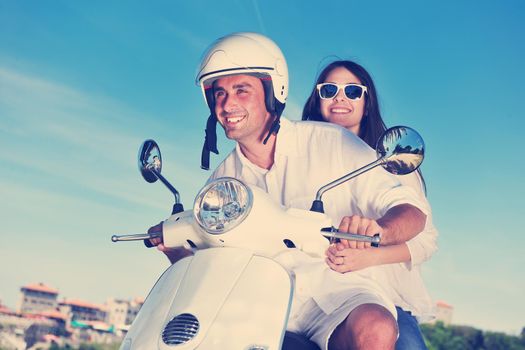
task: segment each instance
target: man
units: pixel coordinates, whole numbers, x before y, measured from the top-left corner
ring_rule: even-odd
[[[211,179],[224,176],[235,177],[264,189],[275,201],[286,206],[307,208],[321,186],[375,159],[374,152],[358,139],[343,129],[329,124],[295,123],[280,118],[288,93],[288,76],[286,62],[279,48],[269,38],[253,33],[237,33],[222,38],[213,43],[205,54],[197,77],[211,112],[207,125],[202,161],[203,168],[209,168],[209,152],[216,152],[215,122],[219,122],[228,137],[236,141],[236,148],[213,173]],[[323,349],[393,349],[397,335],[396,315],[394,306],[381,286],[375,281],[373,272],[367,270],[343,275],[329,269],[323,260],[306,268],[301,256],[282,264],[294,271],[296,278],[296,296],[290,317],[289,329],[305,334]],[[333,220],[341,220],[340,230],[369,235],[380,233],[383,244],[396,244],[411,239],[424,229],[427,211],[426,204],[420,201],[411,190],[403,187],[383,170],[378,168],[325,194],[326,212]],[[159,249],[165,252],[172,262],[188,253],[180,250],[168,251],[160,244]]]

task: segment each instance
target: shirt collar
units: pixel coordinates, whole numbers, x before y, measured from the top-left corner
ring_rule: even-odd
[[[260,167],[255,164],[252,163],[242,152],[238,143],[236,143],[235,149],[236,155],[241,165],[242,169],[246,167],[256,172],[256,173],[263,174],[263,175],[268,172],[268,170]]]
[[[276,155],[291,156],[297,156],[298,152],[297,138],[293,137],[293,131],[296,127],[296,122],[293,122],[281,116],[280,124],[280,128],[277,136],[275,153]]]
[[[277,136],[275,153],[274,166],[278,156],[285,156],[296,155],[298,154],[297,145],[296,139],[292,136],[293,131],[295,127],[295,123],[281,116],[280,121],[280,128]],[[238,143],[236,143],[235,150],[237,158],[241,164],[242,168],[247,167],[259,173],[263,174],[267,172],[268,170],[259,167],[248,160],[242,152]]]

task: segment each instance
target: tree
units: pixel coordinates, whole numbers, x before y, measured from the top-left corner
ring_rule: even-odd
[[[421,329],[427,342],[428,350],[434,350],[463,349],[467,350],[471,349],[482,350],[525,350],[525,346],[524,342],[525,336],[525,327],[520,336],[513,336],[502,333],[494,332],[484,332],[475,328],[466,326],[446,326],[440,321],[433,325],[425,324],[421,325]]]
[[[425,337],[428,341],[432,349],[439,350],[455,350],[472,349],[470,348],[467,341],[461,337],[454,334],[451,328],[447,327],[441,322],[438,322],[434,325],[429,325],[425,324],[421,326],[422,331]]]
[[[33,324],[28,328],[27,328],[24,334],[24,340],[26,344],[26,348],[31,348],[34,344],[38,342],[40,338],[43,334],[41,327],[37,324]]]
[[[483,332],[480,330],[472,327],[466,326],[452,326],[451,329],[453,334],[460,337],[464,339],[468,345],[470,349],[484,349],[484,339]]]
[[[503,333],[497,332],[487,332],[484,334],[485,342],[485,348],[493,350],[520,350],[525,348],[521,343],[521,339],[517,337],[511,336]]]

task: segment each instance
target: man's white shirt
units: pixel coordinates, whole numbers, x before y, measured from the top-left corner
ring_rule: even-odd
[[[426,229],[407,243],[412,257],[412,263],[382,265],[343,274],[331,270],[322,259],[315,259],[294,250],[280,257],[280,262],[296,274],[296,297],[301,301],[311,296],[323,311],[329,314],[349,298],[346,292],[351,289],[355,292],[361,290],[380,295],[392,301],[389,310],[395,304],[412,313],[420,319],[427,319],[432,313],[432,303],[419,273],[419,264],[427,259],[436,249],[437,232],[432,225],[430,209],[424,196],[411,186],[402,185],[398,178],[378,167],[325,193],[323,199],[325,212],[333,221],[334,226],[338,226],[343,216],[358,215],[374,219],[380,218],[392,207],[405,203],[415,205],[427,215]],[[277,136],[273,166],[268,170],[256,166],[243,155],[238,144],[213,173],[210,180],[225,176],[234,177],[265,190],[276,203],[289,207],[309,209],[319,188],[334,180],[375,160],[375,152],[356,136],[344,129],[328,123],[308,122],[293,122],[281,117],[281,127]]]

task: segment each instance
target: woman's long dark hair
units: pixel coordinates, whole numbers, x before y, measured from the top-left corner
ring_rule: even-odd
[[[358,136],[371,147],[375,149],[377,141],[381,135],[387,128],[381,116],[376,89],[371,76],[362,66],[352,61],[346,60],[339,60],[331,63],[324,68],[319,75],[315,83],[312,91],[304,106],[302,120],[326,121],[321,114],[320,103],[320,98],[316,86],[318,84],[326,82],[326,78],[335,68],[343,67],[355,75],[360,80],[361,84],[367,87],[367,93],[365,93],[365,103],[364,114],[360,124],[359,132]],[[426,194],[426,185],[420,169],[417,169],[422,182]]]

